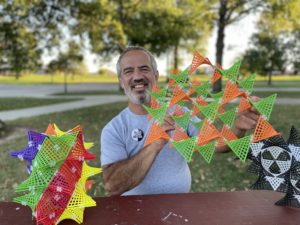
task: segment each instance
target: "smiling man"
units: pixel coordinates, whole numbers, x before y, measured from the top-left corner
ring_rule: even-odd
[[[120,84],[128,98],[128,106],[108,123],[104,128],[101,135],[101,163],[103,170],[103,174],[104,186],[109,195],[133,195],[189,192],[191,185],[191,174],[187,163],[179,153],[167,144],[165,139],[160,139],[144,147],[144,143],[152,122],[148,120],[148,115],[142,104],[149,104],[150,97],[146,90],[151,90],[158,80],[157,64],[152,54],[147,50],[141,47],[127,47],[120,56],[117,63],[117,71]],[[258,117],[257,113],[253,108],[244,112],[238,116],[235,122],[235,133],[239,136],[243,136],[246,130],[252,129],[256,125]],[[174,130],[174,122],[168,114],[163,120],[162,129],[167,132]],[[188,130],[189,136],[195,136],[198,132],[195,127],[189,125]]]

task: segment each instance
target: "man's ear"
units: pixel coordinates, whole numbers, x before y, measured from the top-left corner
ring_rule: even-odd
[[[158,81],[159,76],[159,72],[157,71],[156,70],[155,77],[156,81]]]
[[[118,78],[119,80],[119,84],[122,89],[124,89],[124,85],[122,80],[119,76]]]

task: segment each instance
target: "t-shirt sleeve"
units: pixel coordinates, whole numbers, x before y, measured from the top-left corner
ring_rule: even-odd
[[[101,166],[102,166],[113,163],[122,160],[129,158],[127,152],[125,148],[125,144],[122,140],[120,132],[117,132],[116,128],[110,124],[109,124],[102,130],[101,137],[101,143],[100,156]]]

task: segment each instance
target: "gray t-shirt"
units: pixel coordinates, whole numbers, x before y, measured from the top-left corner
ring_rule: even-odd
[[[139,152],[144,146],[145,141],[152,122],[148,120],[148,115],[137,115],[131,112],[129,108],[127,107],[109,122],[104,128],[101,135],[101,164],[102,166],[116,162],[121,160],[128,159]],[[167,143],[157,156],[144,179],[139,185],[123,194],[124,195],[139,195],[150,194],[173,193],[182,193],[189,192],[191,185],[191,174],[187,163],[177,151],[176,149],[169,147],[169,143]],[[196,135],[198,131],[193,126],[189,126],[188,132],[190,136]]]

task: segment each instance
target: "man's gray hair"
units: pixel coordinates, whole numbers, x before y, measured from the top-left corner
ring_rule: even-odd
[[[126,53],[132,51],[137,50],[145,52],[150,58],[150,62],[154,73],[156,75],[158,74],[157,65],[156,61],[154,57],[151,52],[144,48],[145,47],[137,46],[129,46],[124,49],[124,50],[120,55],[117,62],[116,67],[117,73],[119,78],[121,75],[122,71],[121,64],[121,60]]]

